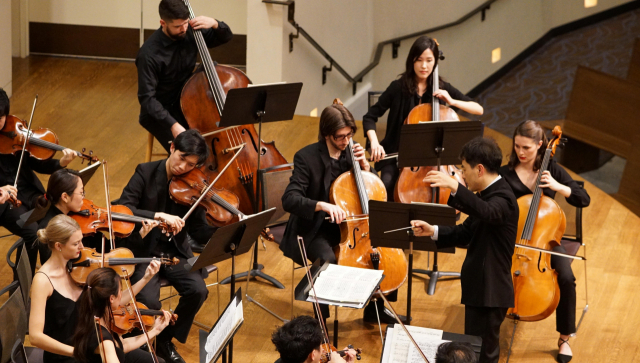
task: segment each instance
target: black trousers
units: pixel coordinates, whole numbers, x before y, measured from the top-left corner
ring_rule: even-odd
[[[384,165],[380,167],[380,177],[384,184],[387,192],[387,201],[394,201],[394,196],[395,186],[399,176],[400,172],[395,161],[394,163]]]
[[[556,328],[559,333],[563,335],[569,335],[576,332],[576,280],[571,267],[571,259],[553,255],[551,257],[551,267],[558,273],[558,281],[560,292],[560,300],[556,312]],[[567,253],[564,247],[558,246],[552,249],[556,252]]]
[[[125,354],[125,359],[123,363],[154,363],[154,360],[150,353],[139,348]],[[158,357],[159,363],[165,363],[164,358]]]
[[[158,274],[155,275],[140,292],[137,297],[137,300],[148,306],[151,309],[160,310],[162,305],[159,300],[160,296],[160,277],[167,279],[180,295],[178,304],[174,311],[178,318],[175,324],[167,326],[157,337],[158,343],[170,340],[175,337],[180,343],[185,343],[195,316],[208,296],[208,291],[201,273],[197,272],[189,272],[185,267],[187,261],[184,257],[176,256],[180,260],[179,264],[172,266],[162,266]],[[134,283],[142,279],[148,264],[138,264],[131,278],[132,282]]]
[[[508,308],[490,307],[478,307],[465,305],[465,334],[470,335],[474,335],[482,337],[482,342],[479,363],[498,362],[500,353],[499,339],[500,327],[506,315]]]
[[[39,243],[37,239],[37,224],[33,222],[30,226],[20,227],[17,223],[21,215],[27,212],[28,208],[23,205],[17,208],[10,208],[8,205],[4,207],[4,211],[0,215],[0,226],[4,227],[12,233],[22,238],[26,247],[31,269],[33,275],[37,261],[38,251],[41,250],[41,263],[44,263],[43,256],[43,252],[50,256],[50,251],[48,250],[48,246]],[[22,246],[17,249],[17,258],[16,263],[19,259],[23,248]]]
[[[163,148],[169,153],[171,143],[174,139],[173,135],[170,129],[153,119],[148,115],[142,115],[140,118],[140,124],[155,137]],[[166,109],[171,115],[175,119],[186,129],[190,128],[182,112],[179,100],[170,106],[166,106]]]
[[[340,243],[340,238],[330,240],[326,238],[326,236],[319,234],[312,240],[306,248],[308,258],[313,262],[319,258],[330,263],[335,264],[337,263],[333,247]],[[327,319],[330,315],[329,306],[325,304],[320,304],[320,308],[323,318]],[[387,295],[387,300],[392,301],[397,301],[397,290]],[[382,299],[378,299],[378,308],[382,310],[384,301]]]

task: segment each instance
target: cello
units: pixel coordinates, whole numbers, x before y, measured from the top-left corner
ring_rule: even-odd
[[[348,217],[340,224],[341,242],[334,248],[337,264],[361,268],[380,269],[385,271],[385,278],[381,284],[380,289],[385,295],[399,288],[406,280],[408,276],[408,262],[402,249],[390,248],[372,248],[369,233],[369,210],[368,205],[369,199],[386,201],[386,190],[382,181],[378,176],[370,172],[363,172],[353,153],[353,139],[350,140],[347,150],[353,164],[353,170],[345,172],[336,178],[330,188],[330,202],[344,209]],[[334,103],[342,103],[336,99]]]
[[[394,201],[402,203],[422,202],[446,204],[450,195],[450,189],[444,188],[440,188],[439,200],[434,201],[435,195],[434,188],[427,187],[423,181],[429,171],[437,169],[433,166],[423,166],[419,167],[406,167],[402,169],[395,186],[394,193]],[[436,97],[432,95],[432,103],[426,103],[418,105],[412,109],[404,123],[405,124],[416,124],[428,121],[459,121],[459,117],[450,107],[440,104],[440,100]],[[458,181],[461,185],[465,185],[460,170],[454,165],[442,166],[443,171]],[[432,73],[432,89],[434,93],[439,89],[439,77],[438,66],[435,66]],[[441,61],[445,58],[440,50],[439,58]]]
[[[508,310],[507,317],[515,320],[530,321],[536,321],[543,320],[554,312],[559,302],[560,292],[555,270],[551,268],[551,255],[516,246],[512,259],[512,273],[514,292],[514,307]],[[564,212],[553,199],[543,195],[540,185],[542,174],[548,167],[550,160],[561,141],[562,130],[557,125],[553,131],[554,138],[549,142],[537,178],[534,193],[518,198],[519,213],[518,232],[519,239],[518,244],[545,250],[549,250],[560,244],[566,225],[566,218]]]
[[[201,31],[190,28],[196,41],[202,63],[183,87],[180,100],[181,108],[190,128],[200,130],[212,151],[201,170],[210,178],[215,180],[221,165],[226,165],[236,152],[241,153],[234,163],[234,172],[229,171],[220,178],[219,186],[239,196],[239,210],[246,214],[254,214],[254,203],[258,197],[255,192],[257,183],[257,162],[259,153],[261,159],[260,168],[267,168],[288,163],[272,142],[266,143],[259,139],[253,124],[224,128],[218,126],[226,99],[226,94],[230,89],[247,87],[251,82],[243,72],[233,67],[219,65],[213,62],[209,53]],[[195,17],[188,0],[183,0],[189,11],[189,20]],[[237,151],[241,145],[247,145],[243,150]],[[258,203],[258,209],[262,208]]]

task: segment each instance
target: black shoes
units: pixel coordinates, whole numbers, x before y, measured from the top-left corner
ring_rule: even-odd
[[[163,358],[166,363],[186,363],[184,359],[180,355],[177,351],[175,345],[170,341],[163,342],[158,342],[156,352],[159,357]]]
[[[387,308],[382,305],[378,305],[378,312],[381,324],[393,324],[398,323],[394,316],[392,312]],[[368,323],[373,323],[377,324],[378,320],[376,314],[376,303],[370,302],[364,310],[363,320]],[[404,324],[407,320],[407,317],[402,315],[398,315],[398,317]]]
[[[558,353],[557,357],[556,358],[557,362],[562,363],[567,363],[571,361],[572,357],[571,355],[567,355]],[[558,339],[562,342],[558,344],[559,349],[563,344],[565,344],[569,345],[568,340],[565,340],[561,338]]]
[[[186,239],[190,246],[193,252],[197,253],[201,253],[203,250],[205,246],[200,244],[195,240],[188,234],[186,235]]]

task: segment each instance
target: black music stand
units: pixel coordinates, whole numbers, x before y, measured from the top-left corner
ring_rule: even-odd
[[[212,236],[199,256],[188,259],[188,264],[184,267],[193,272],[205,267],[231,258],[232,262],[230,300],[233,300],[235,295],[235,256],[249,252],[251,247],[267,224],[275,212],[275,207],[269,210],[249,216],[245,219],[218,229]],[[229,351],[228,358],[228,362],[232,363],[233,339],[231,339],[228,345]]]
[[[219,126],[226,127],[258,123],[259,127],[257,144],[261,139],[262,123],[291,120],[293,118],[303,83],[297,83],[289,83],[262,85],[253,87],[230,89],[227,95]],[[254,254],[252,270],[237,274],[235,278],[245,277],[249,274],[254,277],[261,277],[280,289],[284,289],[284,285],[274,278],[261,271],[265,267],[258,263],[258,246],[256,243]],[[259,180],[256,175],[256,188],[253,192],[253,207],[255,213],[259,211]],[[257,170],[260,170],[261,153],[258,153]],[[224,278],[221,284],[229,283],[230,278]],[[246,145],[252,148],[253,145]]]
[[[398,167],[427,166],[436,165],[439,171],[442,164],[449,165],[459,164],[459,154],[465,144],[474,138],[483,135],[484,125],[479,121],[468,121],[464,122],[454,121],[438,121],[402,126],[401,132],[398,162]],[[460,277],[460,273],[439,271],[437,262],[438,256],[438,251],[434,251],[434,260],[432,270],[414,269],[411,273],[419,273],[428,275],[430,279],[427,289],[427,294],[432,296],[435,292],[435,285],[440,277]],[[439,200],[439,188],[435,188],[433,195],[433,202]]]
[[[435,242],[429,237],[418,237],[414,235],[411,229],[392,231],[410,226],[410,220],[423,220],[433,225],[452,226],[456,224],[456,210],[448,206],[439,204],[409,204],[369,200],[369,224],[372,247],[383,247],[409,249],[409,271],[413,271],[413,250],[438,252]],[[411,318],[412,284],[412,274],[409,274],[407,296],[407,320],[404,324],[410,324]],[[437,278],[430,278],[428,290],[431,296],[434,292]],[[440,249],[440,252],[455,253],[455,247]]]

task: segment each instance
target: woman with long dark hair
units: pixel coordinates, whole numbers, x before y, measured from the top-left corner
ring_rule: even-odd
[[[500,174],[508,182],[517,198],[532,193],[536,186],[537,177],[540,170],[548,141],[543,129],[537,122],[529,120],[520,124],[514,131],[512,151],[508,165],[501,167]],[[571,266],[571,260],[563,257],[551,255],[551,267],[558,273],[558,283],[560,290],[560,299],[556,312],[556,328],[560,335],[558,343],[559,351],[557,358],[558,362],[569,362],[572,357],[572,352],[568,342],[570,335],[576,333],[576,289],[575,278]],[[567,172],[552,159],[548,166],[547,170],[543,172],[540,183],[544,195],[553,199],[558,192],[565,197],[569,204],[576,207],[587,207],[590,203],[590,198],[586,190],[580,187]],[[553,251],[567,253],[563,246],[556,246]]]
[[[82,290],[72,279],[67,269],[69,261],[78,257],[83,247],[83,237],[80,227],[77,222],[68,216],[61,214],[52,218],[44,229],[38,230],[38,240],[50,249],[50,257],[34,276],[31,288],[31,301],[29,325],[29,332],[31,344],[44,350],[43,361],[47,363],[76,362],[73,358],[73,348],[71,340],[76,324],[77,315],[76,302],[81,294]],[[158,271],[160,267],[160,262],[152,261],[147,269],[144,278],[133,286],[133,291],[136,295]]]
[[[394,80],[381,95],[377,103],[371,107],[363,118],[363,125],[364,131],[370,143],[371,160],[376,162],[375,169],[381,171],[381,177],[386,187],[388,200],[393,200],[394,190],[399,174],[397,159],[379,161],[388,153],[398,152],[401,126],[413,108],[421,103],[431,103],[433,95],[451,107],[476,115],[482,115],[483,109],[480,105],[448,83],[440,80],[440,90],[432,92],[432,72],[438,64],[439,51],[437,42],[432,38],[425,36],[420,36],[413,44],[410,50],[405,63],[405,71],[401,74],[399,79]],[[379,142],[376,132],[376,123],[379,117],[383,116],[388,109],[389,111],[385,136],[383,140]]]
[[[119,335],[111,330],[113,319],[112,309],[116,309],[121,305],[122,293],[120,276],[111,268],[98,268],[90,273],[87,278],[87,282],[78,301],[78,316],[77,327],[72,339],[74,349],[72,354],[78,361],[88,363],[102,363],[99,346],[102,345],[106,362],[114,363],[118,362],[125,363],[125,354],[134,350],[146,343],[146,337],[142,335],[122,339]],[[156,320],[153,328],[147,332],[150,339],[158,335],[170,322],[171,314],[164,310],[164,315]],[[96,326],[95,318],[99,318],[99,327]],[[98,327],[102,331],[97,331]]]

